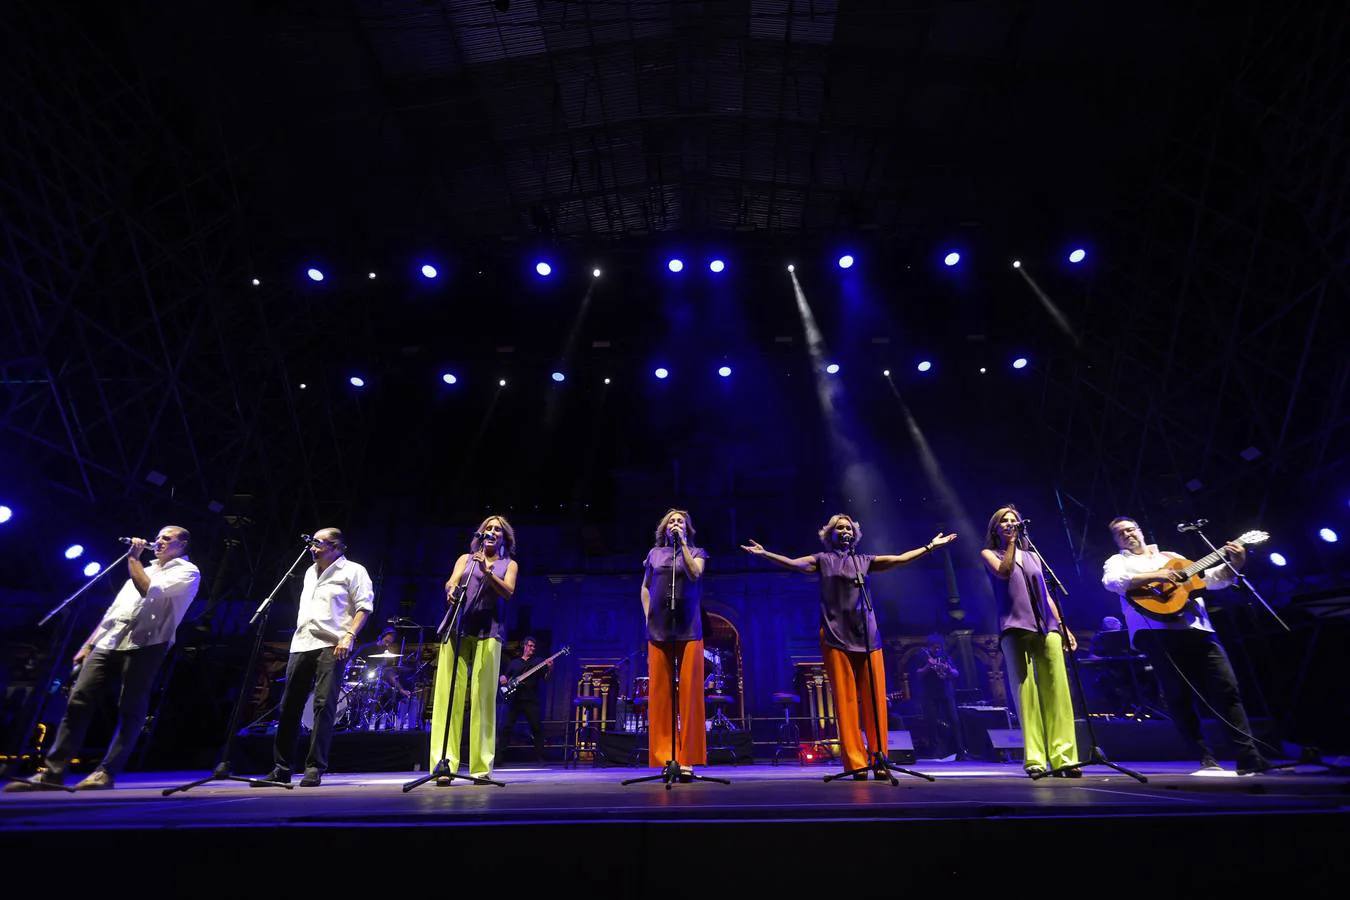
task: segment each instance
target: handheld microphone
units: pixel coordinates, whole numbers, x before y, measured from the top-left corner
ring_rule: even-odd
[[[124,537],[118,537],[117,541],[125,545],[130,545],[136,538],[122,536]]]
[[[1208,520],[1204,518],[1199,518],[1192,522],[1185,522],[1177,524],[1177,532],[1184,533],[1196,531],[1208,524]]]

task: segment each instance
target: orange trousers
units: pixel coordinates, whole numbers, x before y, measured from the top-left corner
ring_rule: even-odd
[[[669,758],[671,747],[672,676],[675,662],[679,658],[680,683],[678,687],[679,725],[675,738],[676,760],[682,766],[707,765],[704,694],[704,644],[702,640],[684,641],[648,642],[649,695],[648,711],[649,766],[661,768]]]
[[[821,630],[821,645],[824,663],[831,685],[841,747],[841,757],[846,770],[865,768],[869,762],[868,751],[864,747],[862,729],[866,730],[868,747],[875,751],[886,753],[886,738],[877,728],[888,729],[883,653],[879,648],[871,653],[844,651],[826,644]]]

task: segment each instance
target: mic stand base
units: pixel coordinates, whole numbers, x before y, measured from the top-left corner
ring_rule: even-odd
[[[39,781],[35,782],[30,779],[11,775],[7,773],[0,774],[0,780],[15,783],[22,783],[31,785],[35,791],[63,791],[69,793],[76,793],[75,787],[62,784],[51,783]]]
[[[446,778],[452,782],[456,779],[468,781],[476,785],[492,785],[504,788],[505,783],[486,777],[460,774],[451,770],[448,758],[443,757],[427,775],[406,783],[402,787],[402,792],[407,793],[425,783],[434,779]]]
[[[677,760],[672,759],[666,761],[660,774],[638,777],[622,781],[620,785],[625,786],[633,784],[660,781],[664,783],[666,790],[670,790],[675,782],[711,782],[730,785],[731,781],[727,779],[690,773],[682,773]]]
[[[1056,775],[1060,773],[1075,770],[1080,770],[1089,765],[1102,765],[1135,779],[1140,783],[1148,783],[1148,778],[1142,774],[1109,760],[1098,746],[1093,745],[1087,759],[1033,774],[1029,776],[1033,781]]]
[[[931,782],[936,782],[936,777],[897,765],[889,760],[881,753],[872,753],[868,764],[863,767],[824,776],[823,781],[827,783],[832,781],[855,777],[860,774],[873,773],[875,780],[888,780],[892,786],[899,786],[899,780],[895,778],[894,773],[904,774]]]
[[[171,788],[163,789],[160,795],[167,797],[175,793],[187,791],[214,781],[229,781],[248,784],[252,786],[263,787],[275,787],[290,790],[294,790],[294,785],[288,782],[281,782],[258,778],[234,775],[227,763],[219,763],[210,775],[192,782]]]

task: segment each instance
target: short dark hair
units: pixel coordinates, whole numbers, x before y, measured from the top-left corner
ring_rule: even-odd
[[[537,647],[538,642],[535,637],[531,635],[527,635],[522,639],[521,643],[522,647],[525,643],[535,643]]]
[[[1139,524],[1137,519],[1127,516],[1117,516],[1108,523],[1108,529],[1112,531],[1118,523],[1125,522],[1130,522],[1136,525]]]
[[[188,530],[182,526],[174,525],[166,525],[165,528],[171,528],[175,530],[179,539],[183,541],[185,546],[184,551],[185,554],[190,551],[191,543],[191,536]]]

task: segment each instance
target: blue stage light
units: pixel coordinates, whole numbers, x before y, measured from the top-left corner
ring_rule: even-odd
[[[559,371],[554,371],[551,375],[551,379],[556,383],[561,383],[565,381],[565,374]]]
[[[307,271],[307,275],[313,282],[320,282],[324,280],[324,273],[316,268],[311,267]]]
[[[65,559],[72,560],[79,558],[84,552],[84,547],[80,544],[76,543],[69,546],[65,549],[64,553]]]
[[[1082,262],[1085,258],[1086,254],[1085,250],[1081,248],[1075,248],[1069,255],[1069,262],[1076,264]]]
[[[665,367],[659,367],[654,370],[654,374],[657,379],[666,379],[670,373]]]
[[[720,273],[724,271],[725,267],[724,261],[720,259],[713,259],[709,264],[710,270],[714,273]]]
[[[13,515],[13,510],[9,507],[5,505],[0,505],[0,525],[10,521]]]
[[[435,279],[438,275],[438,270],[432,265],[428,264],[424,264],[420,267],[420,271],[423,276],[428,279]]]
[[[1285,567],[1287,564],[1287,560],[1284,555],[1278,552],[1273,552],[1269,554],[1269,559],[1272,564],[1278,567]]]
[[[1028,364],[1028,360],[1024,357],[1018,357],[1012,363],[1012,367],[1017,370],[1024,369]]]
[[[668,269],[673,273],[680,273],[684,267],[682,260],[676,258],[668,261]]]
[[[945,256],[943,261],[946,266],[951,267],[957,265],[962,257],[958,251],[950,251]]]
[[[365,380],[359,376],[353,376],[349,378],[349,382],[353,387],[360,388],[365,387]]]
[[[838,364],[831,363],[827,365],[825,369],[827,373],[832,375],[837,374],[840,368]]]
[[[917,368],[918,372],[929,372],[932,368],[932,361],[924,360],[918,363]]]
[[[545,261],[538,261],[535,266],[535,270],[538,275],[542,277],[546,277],[550,275],[552,271],[551,265]]]
[[[842,269],[848,269],[853,266],[855,261],[852,255],[844,254],[838,260],[838,266]]]
[[[100,563],[96,561],[91,561],[84,566],[83,573],[85,577],[92,577],[98,574],[103,569]]]
[[[453,385],[457,383],[457,377],[452,373],[446,372],[441,376],[441,380],[448,385]]]
[[[1339,539],[1338,534],[1332,529],[1328,527],[1322,527],[1318,533],[1319,537],[1324,541],[1330,543],[1336,543]]]
[[[718,369],[718,375],[723,378],[729,377],[733,373],[731,367],[727,366],[723,366]]]

